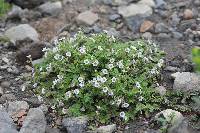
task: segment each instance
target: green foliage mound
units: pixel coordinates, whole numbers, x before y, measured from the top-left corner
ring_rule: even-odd
[[[138,114],[143,113],[147,114],[159,108],[161,101],[160,95],[154,91],[161,68],[163,64],[163,52],[159,50],[155,44],[149,41],[140,40],[124,42],[106,34],[94,34],[90,36],[86,36],[81,32],[74,36],[74,38],[66,39],[60,39],[56,46],[52,49],[42,49],[45,51],[44,60],[42,63],[35,65],[33,75],[33,85],[40,100],[46,99],[50,100],[52,108],[60,114],[70,116],[76,116],[87,115],[92,120],[98,123],[105,124],[111,123],[113,120],[122,122],[126,122],[133,118]]]

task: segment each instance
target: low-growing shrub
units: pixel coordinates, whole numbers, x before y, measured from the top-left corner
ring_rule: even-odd
[[[1,17],[6,13],[8,13],[6,12],[10,9],[11,5],[7,3],[3,0],[0,0],[0,17]]]
[[[149,41],[140,40],[124,42],[106,34],[94,34],[90,36],[85,36],[81,31],[73,38],[60,40],[53,49],[42,49],[45,51],[44,60],[42,63],[35,65],[33,73],[33,86],[35,89],[40,100],[47,99],[50,101],[52,108],[60,114],[71,116],[76,116],[87,115],[92,120],[98,123],[105,124],[111,123],[113,120],[122,122],[126,122],[141,113],[147,114],[159,108],[162,99],[159,94],[155,92],[153,88],[155,87],[163,64],[163,52],[159,50],[155,44]]]
[[[199,71],[200,71],[200,48],[198,47],[196,47],[192,49],[192,61],[194,62],[196,70]]]

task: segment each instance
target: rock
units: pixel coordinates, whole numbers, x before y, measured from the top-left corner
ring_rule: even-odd
[[[163,9],[166,5],[166,2],[163,0],[155,0],[156,5],[156,9],[157,8]]]
[[[117,6],[126,5],[127,3],[127,1],[121,0],[103,0],[103,3],[107,5],[113,6]]]
[[[23,125],[19,133],[45,133],[46,126],[46,122],[44,113],[42,112],[43,111],[37,108],[31,108],[28,113],[26,119],[25,117],[25,122],[24,120]]]
[[[10,116],[11,116],[16,113],[17,113],[22,110],[28,110],[29,108],[29,106],[27,102],[23,101],[16,101],[12,102],[8,102],[8,109],[7,109]]]
[[[161,113],[156,114],[155,119],[156,120],[160,119],[158,118],[163,118],[172,125],[179,125],[184,119],[183,115],[179,112],[171,109],[166,109],[166,110],[159,112]]]
[[[128,6],[122,6],[118,8],[118,13],[120,14],[125,18],[135,16],[135,15],[139,15],[150,16],[153,12],[151,7],[147,5],[139,4],[131,4]]]
[[[102,32],[102,30],[99,26],[95,25],[92,27],[92,28],[94,32],[94,33],[98,33]]]
[[[22,15],[23,9],[21,7],[14,5],[13,4],[11,11],[8,12],[8,16],[6,16],[10,19],[15,18],[20,18],[21,13]]]
[[[190,19],[194,18],[193,17],[193,11],[189,9],[186,9],[183,14],[183,18],[187,20]]]
[[[11,84],[9,81],[4,81],[2,82],[1,83],[1,87],[5,88],[9,88]]]
[[[68,133],[81,133],[85,132],[87,126],[88,120],[88,118],[86,117],[75,117],[71,118],[64,118],[62,122],[63,127],[67,130]]]
[[[180,23],[180,19],[181,20],[177,14],[177,12],[174,12],[171,16],[171,25],[175,27],[176,26]]]
[[[159,131],[152,129],[148,129],[143,133],[161,133]]]
[[[19,49],[16,54],[16,61],[20,64],[27,64],[27,60],[28,60],[27,56],[31,55],[32,60],[36,60],[41,58],[44,54],[44,52],[42,51],[45,46],[46,48],[46,44],[42,42],[33,42]]]
[[[42,58],[32,61],[32,65],[34,65],[42,63],[44,60],[45,59]]]
[[[153,27],[154,23],[150,21],[146,20],[148,21],[144,21],[141,25],[140,28],[140,32],[143,33],[147,31]]]
[[[8,68],[7,67],[7,71],[10,73],[15,74],[19,74],[20,73],[17,67],[13,66],[12,66]]]
[[[200,75],[196,74],[197,73],[183,72],[178,72],[171,75],[173,76],[171,77],[175,78],[173,88],[175,90],[184,91],[182,92],[192,91],[196,91],[194,90],[199,91],[200,89]]]
[[[145,17],[141,15],[137,15],[132,17],[126,18],[126,22],[128,26],[128,28],[134,32],[135,33],[139,31],[141,25],[145,19]]]
[[[120,34],[119,31],[118,31],[114,28],[109,28],[109,31],[108,29],[107,34],[110,36],[119,37]]]
[[[195,131],[190,127],[189,126],[189,122],[185,119],[183,120],[179,123],[175,125],[172,125],[172,127],[168,128],[168,133],[197,133],[199,132]]]
[[[0,98],[4,93],[4,92],[2,87],[0,87]]]
[[[155,7],[155,3],[154,0],[142,0],[138,2],[140,4],[147,5],[151,7]]]
[[[14,124],[12,120],[9,116],[8,113],[1,110],[0,111],[0,133],[18,133]]]
[[[177,39],[179,39],[183,38],[183,34],[182,34],[179,32],[172,32],[173,37]]]
[[[3,94],[0,98],[0,104],[3,104],[7,101],[12,101],[16,100],[16,97],[12,94]]]
[[[57,128],[52,128],[48,126],[46,126],[46,130],[45,133],[60,133],[59,129]]]
[[[163,23],[159,23],[155,25],[155,33],[168,33],[169,31],[169,30],[168,26]]]
[[[144,32],[146,33],[142,34],[142,37],[145,39],[150,39],[151,41],[152,37],[152,34],[149,32]]]
[[[38,107],[38,108],[42,110],[44,113],[44,114],[48,113],[48,109],[47,105],[43,104]]]
[[[43,15],[48,15],[57,16],[60,12],[62,8],[62,3],[59,1],[55,2],[48,2],[43,4],[38,7],[39,11],[41,11],[41,13],[45,14]]]
[[[160,86],[156,88],[156,91],[160,93],[161,96],[165,95],[167,91],[165,87],[164,86]]]
[[[77,17],[76,19],[77,23],[83,23],[87,25],[92,25],[99,19],[98,14],[96,14],[91,11],[87,11],[80,13]]]
[[[111,124],[113,125],[102,126],[96,129],[97,133],[114,133],[112,132],[116,131],[116,124]]]
[[[39,40],[39,36],[37,32],[34,28],[27,24],[20,24],[20,25],[13,27],[12,27],[5,32],[5,36],[9,38],[11,42],[15,43],[18,40],[23,40],[27,38],[28,38],[34,41],[38,41]]]
[[[109,18],[110,21],[114,21],[120,18],[121,16],[118,14],[112,14],[114,15],[110,15]]]
[[[20,0],[5,0],[11,3],[15,3],[14,4],[19,6],[23,8],[33,8],[45,2],[45,0],[26,0],[28,1]]]
[[[42,103],[43,102],[39,101],[37,97],[30,97],[22,100],[26,101],[29,105],[30,103],[31,107],[35,108],[40,106]]]

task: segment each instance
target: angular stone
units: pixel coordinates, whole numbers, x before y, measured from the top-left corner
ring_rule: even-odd
[[[146,20],[148,21],[144,21],[141,25],[140,30],[141,33],[143,33],[147,31],[153,27],[154,23],[150,21]]]
[[[147,5],[151,7],[155,7],[155,3],[154,0],[142,0],[137,3]]]
[[[175,78],[173,88],[175,90],[184,91],[182,92],[199,91],[200,89],[200,75],[196,74],[197,73],[183,72],[178,72],[173,74],[172,73],[172,77],[174,77]]]
[[[15,43],[18,40],[23,40],[27,38],[28,38],[34,41],[38,41],[39,40],[39,36],[37,32],[34,28],[27,24],[20,24],[20,25],[13,27],[12,27],[5,32],[5,36],[9,38],[11,42]]]
[[[159,23],[155,25],[155,33],[168,33],[169,31],[169,29],[167,25],[163,23]]]
[[[98,14],[96,14],[91,11],[87,11],[80,13],[77,17],[76,19],[77,23],[83,23],[87,25],[92,25],[99,19]]]
[[[186,19],[192,19],[193,17],[193,11],[189,9],[186,9],[183,14],[183,18]]]
[[[8,109],[7,109],[10,116],[11,116],[16,113],[17,113],[22,110],[28,110],[29,108],[29,106],[27,102],[23,101],[16,101],[12,102],[8,102]]]
[[[111,124],[113,125],[102,126],[96,129],[97,133],[114,133],[112,132],[116,131],[116,124]]]
[[[88,120],[88,118],[86,117],[74,117],[72,118],[64,118],[62,122],[62,124],[65,128],[67,131],[67,133],[81,133],[85,132],[87,126]]]
[[[122,6],[118,8],[118,13],[122,15],[123,17],[128,18],[126,17],[131,17],[137,15],[141,15],[150,16],[153,12],[151,7],[147,5],[139,4],[132,4],[128,6]]]
[[[16,100],[16,97],[12,94],[3,94],[0,98],[0,104],[3,104],[7,101],[12,101]]]
[[[45,115],[44,114],[42,110],[38,108],[31,108],[28,113],[26,119],[25,117],[25,122],[24,120],[23,125],[19,133],[45,133],[46,125]]]
[[[14,124],[12,120],[9,116],[8,113],[1,110],[0,111],[0,133],[18,133]]]
[[[156,114],[155,119],[157,120],[159,118],[163,116],[167,122],[169,122],[173,125],[177,125],[181,123],[184,119],[183,115],[179,112],[171,109],[167,109],[160,112],[161,113]]]
[[[40,11],[44,14],[48,15],[57,16],[60,12],[62,8],[62,3],[59,1],[55,2],[48,2],[43,4],[38,7]]]
[[[23,8],[33,8],[37,6],[46,1],[47,0],[25,0],[27,1],[21,0],[6,0],[6,1],[14,3],[14,4],[19,6]]]

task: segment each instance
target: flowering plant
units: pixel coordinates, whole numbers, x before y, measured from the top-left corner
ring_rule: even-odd
[[[97,123],[110,123],[113,119],[116,120],[126,122],[139,113],[147,113],[159,108],[159,100],[160,96],[152,88],[156,85],[160,70],[163,64],[163,52],[159,50],[155,44],[149,41],[138,40],[136,41],[123,42],[113,37],[103,33],[101,34],[94,34],[88,37],[81,32],[73,38],[60,40],[56,46],[52,49],[44,49],[45,53],[43,62],[39,64],[35,65],[33,76],[34,87],[35,87],[39,98],[41,101],[44,97],[51,99],[52,109],[55,109],[58,113],[70,116],[75,116],[86,115]]]

